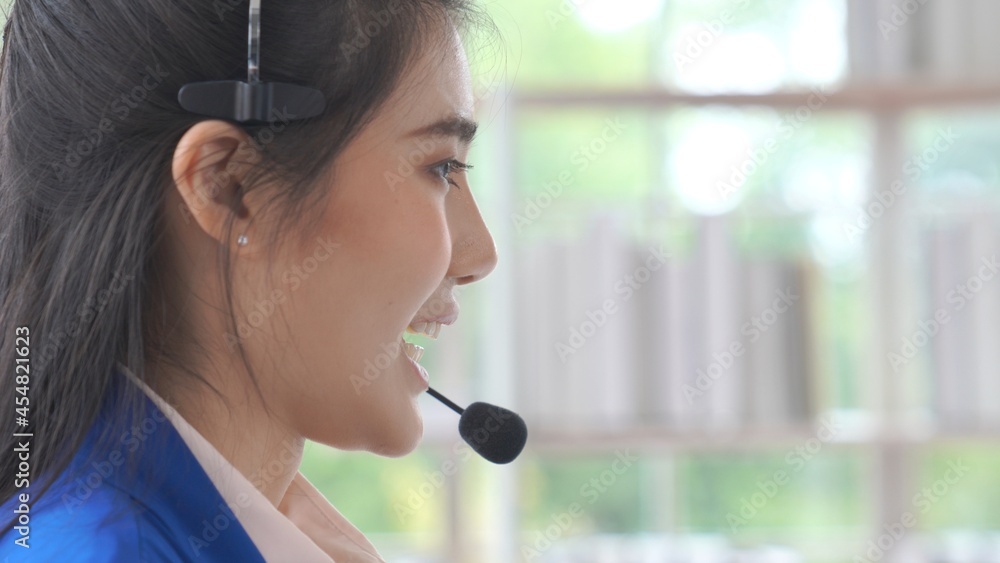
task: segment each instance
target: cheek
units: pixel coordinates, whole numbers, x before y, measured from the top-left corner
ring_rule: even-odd
[[[379,247],[385,249],[384,259],[406,265],[404,279],[417,286],[413,288],[427,297],[443,280],[449,267],[452,252],[444,188],[430,185],[418,177],[413,177],[397,187],[397,191],[385,200],[379,210],[374,228],[378,231]]]
[[[393,190],[367,177],[363,181],[341,183],[331,196],[320,231],[322,237],[339,243],[334,255],[292,295],[296,313],[304,315],[302,330],[308,332],[320,331],[330,337],[351,342],[349,349],[369,350],[368,340],[381,343],[400,329],[438,288],[448,272],[452,252],[444,192],[435,192],[435,187],[416,178],[409,178]]]
[[[301,311],[307,311],[315,323],[350,324],[354,331],[363,326],[371,327],[373,337],[383,339],[416,312],[441,284],[450,268],[452,247],[443,193],[435,193],[433,186],[411,180],[397,186],[395,192],[367,182],[364,189],[347,188],[332,197],[321,229],[323,236],[340,244],[333,259],[327,262],[300,298],[296,296]],[[339,327],[326,326],[327,333],[339,331]]]

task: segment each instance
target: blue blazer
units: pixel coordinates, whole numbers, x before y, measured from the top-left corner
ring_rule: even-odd
[[[181,437],[153,401],[143,393],[148,415],[119,435],[112,448],[95,452],[95,440],[110,424],[105,412],[108,401],[66,470],[62,472],[42,498],[37,499],[37,476],[31,474],[31,484],[0,506],[0,518],[5,524],[13,515],[20,492],[30,493],[28,549],[14,543],[23,535],[12,529],[0,537],[0,562],[13,561],[155,562],[177,561],[264,562],[262,556]],[[129,458],[137,460],[137,478],[132,483],[125,479],[126,463]],[[116,385],[135,385],[122,375]],[[92,452],[99,454],[93,460],[86,459]]]

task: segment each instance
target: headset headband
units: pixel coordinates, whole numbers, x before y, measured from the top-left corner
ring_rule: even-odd
[[[186,83],[178,92],[178,100],[182,108],[193,113],[232,120],[250,124],[307,119],[322,114],[326,104],[323,93],[314,88],[288,83],[261,83],[259,77],[260,47],[260,0],[250,0],[248,43],[248,81],[235,80]]]

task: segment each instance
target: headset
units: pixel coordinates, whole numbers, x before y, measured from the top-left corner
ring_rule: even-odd
[[[250,0],[248,43],[248,69],[246,81],[233,80],[186,83],[178,92],[178,101],[183,109],[196,114],[227,119],[246,124],[270,123],[280,119],[284,121],[302,120],[321,115],[327,106],[322,91],[306,86],[288,83],[260,82],[259,72],[260,56],[260,0]],[[527,440],[527,427],[522,418],[514,412],[488,403],[476,402],[463,409],[429,387],[428,393],[459,414],[459,434],[480,455],[493,463],[504,464],[511,462],[520,454]]]

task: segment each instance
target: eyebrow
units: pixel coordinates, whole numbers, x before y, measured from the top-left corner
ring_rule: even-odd
[[[471,143],[475,137],[478,127],[477,123],[466,118],[458,116],[450,116],[415,130],[406,135],[407,138],[422,137],[457,137],[462,143],[467,145]]]

